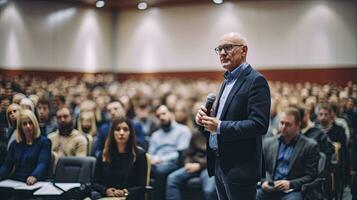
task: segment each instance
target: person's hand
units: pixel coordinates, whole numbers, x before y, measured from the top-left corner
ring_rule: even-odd
[[[274,189],[274,187],[271,187],[268,183],[268,181],[264,181],[261,186],[264,191],[267,192],[272,192]]]
[[[202,104],[201,106],[197,113],[195,118],[195,122],[199,125],[203,126],[202,119],[203,116],[207,116],[207,110]]]
[[[356,175],[356,171],[354,170],[350,170],[350,175],[352,176]]]
[[[198,163],[186,163],[184,167],[185,169],[188,173],[192,173],[196,172],[200,170],[200,164]]]
[[[124,197],[125,196],[125,192],[123,190],[117,189],[114,191],[114,196],[117,197]]]
[[[218,125],[220,120],[214,117],[204,116],[203,116],[201,121],[204,127],[212,133],[215,133],[217,131]]]
[[[107,188],[106,191],[106,196],[109,197],[115,197],[115,188],[109,187],[111,188]]]
[[[26,182],[28,185],[32,185],[36,183],[37,182],[37,178],[33,176],[29,176],[26,181]]]
[[[151,165],[158,165],[161,161],[159,159],[155,158],[151,158],[150,161]]]
[[[273,188],[275,188],[282,191],[286,191],[290,189],[290,181],[284,180],[278,180],[280,181],[275,181],[274,184],[275,187]]]

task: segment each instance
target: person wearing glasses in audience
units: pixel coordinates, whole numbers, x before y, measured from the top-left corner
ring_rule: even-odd
[[[95,182],[93,187],[95,191],[99,192],[101,197],[124,197],[130,195],[130,199],[143,199],[146,182],[147,164],[146,156],[144,150],[136,145],[136,136],[132,124],[128,118],[122,117],[115,117],[112,122],[111,128],[102,153],[100,155],[97,160],[95,176]]]
[[[210,176],[215,176],[216,188],[219,199],[252,200],[256,198],[256,186],[262,175],[263,158],[262,149],[262,136],[266,134],[269,125],[270,109],[270,90],[267,82],[263,75],[256,71],[246,61],[248,49],[248,43],[244,36],[238,33],[226,33],[220,38],[218,47],[214,49],[219,56],[223,68],[227,70],[224,74],[225,79],[212,112],[208,111],[212,115],[207,115],[207,109],[202,105],[197,114],[195,119],[196,123],[204,127],[207,140],[207,160],[208,172]]]
[[[4,163],[0,169],[0,180],[7,179],[13,179],[25,182],[29,185],[33,185],[38,181],[44,180],[46,177],[51,160],[51,143],[49,139],[41,135],[39,125],[37,120],[33,112],[29,110],[22,110],[19,115],[17,126],[17,131],[13,134],[15,134],[15,141],[11,143],[9,151]]]

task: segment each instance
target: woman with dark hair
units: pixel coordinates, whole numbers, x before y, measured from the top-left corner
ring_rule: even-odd
[[[144,195],[144,191],[146,183],[147,163],[145,152],[141,148],[136,146],[136,139],[134,129],[129,119],[120,117],[113,119],[111,128],[102,153],[98,158],[96,168],[94,189],[99,192],[102,196],[111,197],[126,197],[130,192],[130,199],[143,199]]]

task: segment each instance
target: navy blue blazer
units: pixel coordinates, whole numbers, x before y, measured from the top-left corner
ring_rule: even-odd
[[[263,158],[262,153],[262,136],[267,132],[269,124],[270,108],[271,99],[269,87],[265,77],[248,65],[239,75],[234,85],[228,96],[220,117],[221,122],[220,127],[220,134],[217,134],[219,159],[223,173],[227,176],[230,182],[242,184],[253,184],[260,180],[262,173]],[[210,176],[215,175],[215,155],[213,151],[209,146],[208,134],[206,134],[208,151],[207,153],[208,171]],[[213,113],[215,117],[219,104],[219,100],[225,86],[223,82]]]
[[[17,179],[21,181],[26,181],[28,176],[32,176],[36,177],[38,181],[43,180],[47,174],[49,166],[51,162],[51,141],[47,138],[43,136],[39,136],[41,137],[35,139],[32,145],[34,145],[32,150],[28,157],[25,158],[27,164],[26,164],[25,168],[22,168],[21,171],[27,173],[25,177],[18,177],[17,172],[19,169],[21,158],[25,148],[25,144],[23,141],[18,144],[15,140],[10,146],[9,151],[4,163],[0,169],[0,179],[9,178]]]

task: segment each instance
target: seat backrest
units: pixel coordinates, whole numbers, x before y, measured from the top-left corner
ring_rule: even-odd
[[[318,165],[318,173],[319,175],[322,174],[325,169],[326,163],[326,155],[324,153],[320,152],[320,157]]]
[[[61,157],[58,161],[55,172],[54,177],[54,182],[59,183],[70,183],[68,182],[77,183],[91,183],[93,179],[94,175],[96,159],[93,157]]]

